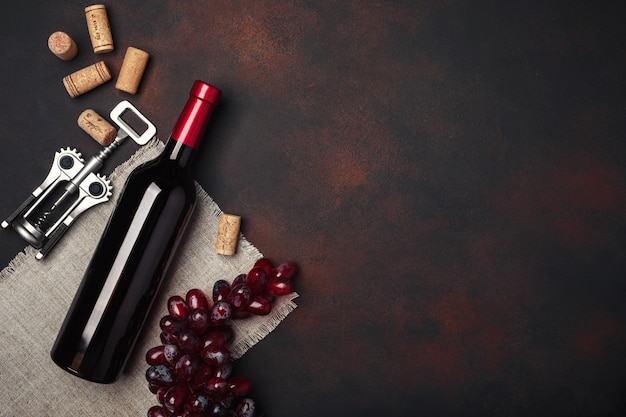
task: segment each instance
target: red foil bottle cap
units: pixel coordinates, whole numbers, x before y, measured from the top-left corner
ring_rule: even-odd
[[[212,112],[219,99],[221,92],[218,88],[197,79],[190,90],[190,96],[182,111],[176,124],[170,136],[170,138],[194,148],[198,148],[207,126]]]

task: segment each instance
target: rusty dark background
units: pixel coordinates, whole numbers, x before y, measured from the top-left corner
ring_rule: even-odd
[[[88,3],[73,1],[13,2],[0,11],[0,214],[6,217],[45,176],[55,150],[70,145],[91,156],[99,147],[76,126],[77,116],[88,107],[104,115],[121,99],[130,99],[157,125],[161,139],[167,138],[195,78],[213,83],[225,92],[199,159],[196,178],[225,211],[243,216],[243,234],[267,256],[275,260],[294,259],[301,267],[299,308],[270,335],[238,361],[238,373],[253,379],[253,396],[268,416],[626,416],[626,41],[625,4],[621,1],[317,1],[142,1],[106,2],[117,50],[98,57],[91,52],[83,12]],[[116,75],[128,45],[151,52],[151,61],[136,97],[115,90],[113,81],[77,99],[70,99],[61,82],[62,77],[102,58]],[[77,59],[63,63],[47,50],[47,37],[56,30],[66,31],[79,43]],[[13,232],[0,233],[0,261],[4,267],[25,245]],[[137,149],[128,143],[106,164],[106,173]]]

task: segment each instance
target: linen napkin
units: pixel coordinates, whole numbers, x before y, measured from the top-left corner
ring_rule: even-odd
[[[236,255],[228,257],[216,254],[214,248],[221,209],[197,183],[198,197],[194,214],[131,357],[121,378],[115,383],[106,385],[85,381],[62,370],[51,361],[49,353],[85,270],[127,177],[135,167],[158,156],[163,148],[163,142],[155,139],[135,153],[129,160],[117,167],[109,177],[114,188],[112,201],[97,206],[82,214],[49,255],[41,261],[35,259],[36,249],[27,247],[12,260],[0,273],[0,405],[0,416],[136,416],[145,415],[149,407],[157,404],[156,399],[148,390],[145,375],[147,367],[143,356],[149,348],[160,344],[158,321],[167,311],[166,300],[176,294],[183,296],[192,288],[200,288],[210,295],[214,281],[220,279],[233,280],[238,274],[248,272],[258,258],[264,255],[240,234]],[[272,331],[296,306],[293,300],[298,296],[296,292],[278,299],[269,316],[257,316],[233,322],[235,337],[231,350],[234,358],[239,358],[251,347]]]

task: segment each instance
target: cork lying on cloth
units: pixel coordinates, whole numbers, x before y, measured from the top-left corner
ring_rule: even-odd
[[[97,206],[83,214],[46,259],[39,261],[35,259],[36,250],[29,247],[15,257],[0,274],[0,394],[0,416],[138,416],[145,415],[149,407],[157,404],[155,396],[149,392],[145,378],[146,364],[143,356],[149,348],[160,344],[158,321],[167,312],[166,301],[171,295],[185,295],[190,288],[199,288],[210,294],[214,282],[219,279],[233,280],[238,274],[247,272],[262,255],[245,237],[240,236],[236,255],[227,257],[214,252],[220,209],[201,187],[197,185],[198,199],[193,217],[123,375],[116,383],[104,385],[86,381],[71,375],[54,364],[50,358],[49,352],[93,252],[127,176],[136,166],[157,156],[163,148],[162,142],[154,140],[142,148],[128,161],[118,167],[110,177],[114,190],[113,202]],[[236,335],[231,350],[235,358],[241,357],[247,350],[273,330],[297,306],[293,301],[298,295],[294,293],[284,297],[279,297],[270,315],[253,317],[232,323]]]

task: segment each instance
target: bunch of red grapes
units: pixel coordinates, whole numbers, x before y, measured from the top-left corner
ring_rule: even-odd
[[[251,315],[266,315],[270,313],[276,297],[288,294],[292,291],[292,281],[299,271],[295,263],[288,261],[275,266],[266,258],[260,258],[248,273],[239,275],[230,283],[224,280],[215,281],[210,299],[199,289],[191,289],[184,298],[178,295],[170,297],[167,302],[168,314],[160,319],[160,337],[162,344],[147,350],[146,359],[149,366],[146,375],[150,391],[155,394],[159,403],[148,410],[147,417],[254,417],[258,415],[255,402],[247,397],[251,384],[248,378],[232,376],[232,364],[229,344],[234,336],[229,320],[243,319]]]

